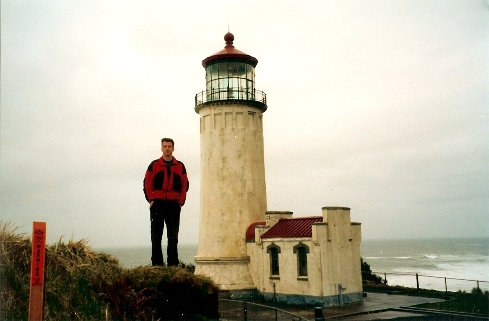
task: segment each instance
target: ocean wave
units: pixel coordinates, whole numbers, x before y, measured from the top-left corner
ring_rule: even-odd
[[[461,262],[457,263],[441,263],[437,265],[438,270],[446,271],[444,276],[449,277],[466,279],[475,280],[479,280],[487,282],[489,281],[489,277],[487,275],[487,270],[488,266],[487,262],[485,263],[471,262]]]
[[[416,274],[418,274],[420,287],[445,290],[445,277],[449,291],[463,290],[468,291],[477,286],[476,280],[480,280],[479,285],[483,291],[489,290],[489,245],[489,237],[482,241],[446,240],[436,240],[430,241],[424,240],[387,242],[364,242],[363,257],[370,263],[372,270],[380,274],[387,275],[388,284],[392,285],[396,284],[405,286],[416,287]],[[482,246],[474,246],[473,243],[482,243]]]

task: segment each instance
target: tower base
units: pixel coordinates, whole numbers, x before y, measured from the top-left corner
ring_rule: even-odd
[[[245,290],[252,290],[256,289],[253,283],[248,267],[250,260],[250,256],[245,256],[241,257],[195,257],[195,261],[196,265],[195,274],[203,275],[208,277],[218,286],[220,290],[227,291],[231,291],[235,292],[235,290]]]

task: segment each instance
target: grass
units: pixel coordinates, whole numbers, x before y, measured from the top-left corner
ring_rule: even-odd
[[[130,269],[121,268],[117,259],[107,254],[93,251],[84,240],[64,242],[60,239],[57,243],[46,246],[46,265],[44,307],[44,320],[170,320],[213,320],[217,318],[217,305],[218,289],[210,279],[193,274],[193,267],[183,264],[179,267],[158,267],[142,266]],[[17,232],[17,228],[0,220],[0,303],[0,320],[26,320],[28,312],[31,242],[30,238]]]
[[[419,305],[418,307],[422,308],[454,312],[458,312],[476,314],[480,315],[489,316],[489,292],[481,293],[483,292],[476,288],[470,293],[461,292],[450,293],[450,299],[446,301],[435,303],[430,303]]]

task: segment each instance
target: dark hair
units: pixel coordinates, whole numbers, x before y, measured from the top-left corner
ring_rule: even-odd
[[[173,139],[169,138],[162,138],[161,141],[161,143],[166,142],[170,142],[172,143],[172,147],[174,147],[174,143]]]

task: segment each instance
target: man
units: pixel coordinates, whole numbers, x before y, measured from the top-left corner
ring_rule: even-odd
[[[170,138],[162,138],[161,145],[162,157],[151,162],[146,172],[143,185],[143,188],[146,199],[149,203],[150,210],[152,253],[151,260],[153,266],[164,264],[162,249],[161,244],[164,227],[166,223],[168,244],[167,247],[167,262],[168,266],[174,266],[179,264],[177,247],[181,208],[185,202],[188,189],[188,180],[186,170],[184,164],[173,157],[174,145],[174,141]]]

